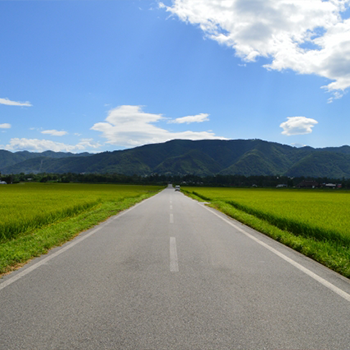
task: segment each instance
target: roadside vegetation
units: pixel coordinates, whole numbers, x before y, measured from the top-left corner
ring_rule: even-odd
[[[1,214],[0,227],[0,275],[10,271],[36,256],[46,253],[50,248],[60,245],[76,236],[80,232],[88,229],[111,216],[153,195],[164,187],[158,186],[124,185],[106,184],[75,184],[69,183],[65,184],[51,183],[21,183],[16,185],[0,187],[0,210]]]
[[[211,206],[216,208],[228,215],[266,234],[349,278],[350,278],[350,228],[349,224],[350,210],[350,192],[346,191],[322,190],[255,189],[185,187],[182,191],[195,198],[209,202]]]

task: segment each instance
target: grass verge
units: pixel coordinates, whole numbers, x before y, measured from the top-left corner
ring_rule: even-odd
[[[328,240],[317,240],[311,237],[307,237],[297,236],[290,232],[281,229],[271,224],[264,220],[244,211],[234,207],[233,205],[224,201],[210,201],[210,199],[188,191],[181,190],[187,195],[197,200],[209,202],[210,206],[243,223],[248,226],[253,228],[305,255],[350,279],[350,247],[336,241]]]
[[[38,230],[33,231],[8,241],[0,244],[0,277],[20,267],[33,258],[45,254],[53,247],[59,246],[73,238],[83,231],[87,230],[110,217],[118,213],[155,194],[154,192],[130,198],[126,198],[116,202],[109,201],[103,202],[71,218],[65,219],[52,224]]]

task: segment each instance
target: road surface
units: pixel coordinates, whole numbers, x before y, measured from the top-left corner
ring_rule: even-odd
[[[350,349],[350,284],[348,280],[265,236],[167,187],[160,193],[79,236],[75,239],[39,258],[0,280],[0,349],[238,349]]]

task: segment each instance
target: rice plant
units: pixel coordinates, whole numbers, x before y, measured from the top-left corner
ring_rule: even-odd
[[[215,201],[223,201],[237,208],[262,219],[279,228],[293,233],[294,234],[312,238],[318,240],[330,240],[350,247],[350,227],[349,223],[350,213],[350,193],[346,191],[330,191],[296,190],[258,189],[211,188],[199,188],[187,188],[187,190],[206,200]]]
[[[29,183],[7,186],[0,186],[0,242],[15,238],[20,235],[26,234],[44,226],[72,217],[99,205],[102,202],[108,201],[113,202],[120,202],[125,198],[129,198],[139,196],[143,193],[158,189],[154,186],[113,185],[97,184],[57,184],[53,183],[47,184]]]

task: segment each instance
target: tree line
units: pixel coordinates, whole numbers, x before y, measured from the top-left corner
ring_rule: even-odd
[[[232,187],[276,187],[280,185],[284,187],[293,188],[298,187],[302,184],[315,185],[314,187],[321,187],[325,184],[332,183],[339,185],[340,188],[350,189],[350,179],[317,178],[309,177],[291,177],[275,175],[265,176],[222,175],[218,175],[201,177],[196,175],[190,175],[154,174],[147,176],[143,176],[135,175],[131,176],[120,174],[105,174],[83,173],[84,174],[69,173],[57,174],[49,173],[27,174],[22,173],[16,174],[0,176],[0,180],[9,184],[13,184],[21,182],[35,182],[82,183],[106,183],[129,184],[158,184],[165,185],[170,183],[175,184],[195,186]]]

